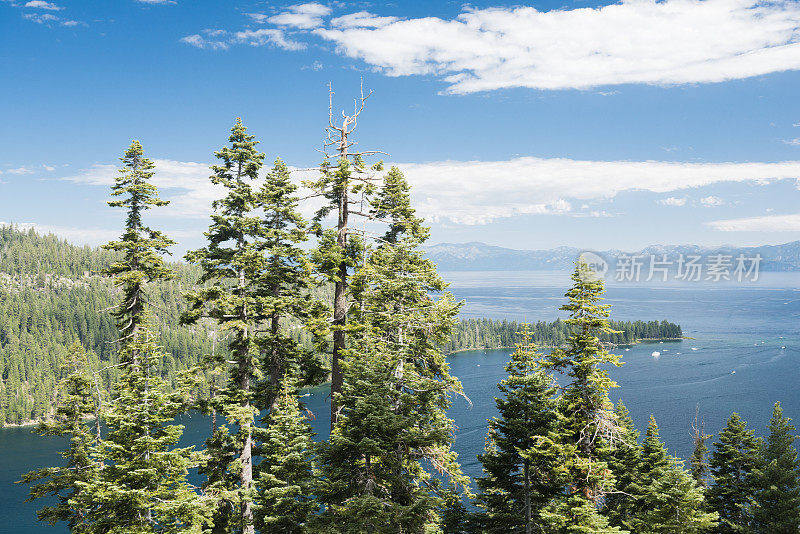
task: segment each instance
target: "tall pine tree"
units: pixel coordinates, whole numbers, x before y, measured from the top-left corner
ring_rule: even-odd
[[[607,495],[605,499],[605,513],[608,517],[611,524],[626,529],[631,529],[636,512],[636,500],[637,484],[640,477],[641,447],[639,443],[639,433],[635,427],[629,411],[620,399],[614,409],[619,429],[619,433],[613,447],[609,461],[609,466],[615,478],[615,491]]]
[[[264,219],[258,211],[262,207],[264,196],[253,186],[265,155],[257,151],[254,136],[248,134],[241,120],[237,119],[229,137],[230,144],[215,153],[221,164],[212,166],[211,182],[227,191],[226,197],[213,201],[212,222],[206,234],[208,245],[186,255],[187,261],[201,266],[203,273],[200,280],[203,287],[188,293],[189,309],[181,319],[189,325],[204,317],[215,320],[226,333],[232,360],[227,387],[215,396],[215,409],[237,428],[235,435],[231,435],[226,425],[220,426],[206,444],[211,461],[204,470],[210,480],[204,489],[218,499],[214,521],[215,532],[233,532],[254,533],[253,501],[255,493],[253,486],[253,424],[257,409],[254,404],[255,384],[263,375],[258,356],[261,348],[256,335],[256,326],[268,319],[274,310],[272,297],[265,294],[264,273],[268,266],[263,238],[268,229]]]
[[[391,169],[371,209],[375,217],[390,223],[390,229],[354,276],[353,290],[355,306],[351,343],[342,362],[344,381],[342,391],[334,397],[341,410],[329,441],[319,452],[322,475],[321,497],[326,506],[321,522],[324,527],[339,532],[422,532],[436,524],[443,493],[441,481],[435,472],[462,485],[466,482],[450,448],[453,440],[453,424],[446,414],[451,395],[461,393],[460,382],[450,375],[445,357],[439,347],[449,336],[459,307],[448,293],[433,264],[424,258],[421,246],[429,233],[408,203],[408,186],[398,169]],[[435,301],[430,293],[441,293]],[[395,225],[400,231],[391,233]]]
[[[754,476],[755,504],[753,508],[753,531],[759,534],[786,534],[800,532],[800,474],[797,451],[794,444],[797,437],[790,419],[784,417],[779,401],[774,407],[769,426],[769,433],[760,451],[760,468],[755,471]]]
[[[539,364],[542,358],[534,346],[528,325],[523,325],[521,340],[505,369],[508,375],[498,386],[503,396],[496,399],[499,417],[490,420],[485,452],[477,457],[482,464],[485,475],[477,480],[479,491],[478,505],[486,511],[482,524],[484,532],[505,533],[520,533],[545,532],[551,530],[540,514],[563,489],[563,448],[560,443],[557,403],[554,377],[544,372]]]
[[[642,447],[640,466],[637,480],[629,489],[634,491],[635,511],[636,515],[630,522],[631,531],[640,534],[670,534],[679,532],[683,534],[696,534],[707,532],[716,525],[717,513],[704,511],[704,498],[703,491],[685,470],[682,461],[668,455],[666,449],[660,440],[658,427],[654,418],[651,417]]]
[[[51,496],[56,498],[56,504],[46,506],[37,512],[38,519],[54,525],[61,521],[66,522],[71,532],[88,532],[86,520],[91,509],[95,506],[81,495],[83,485],[97,478],[100,465],[91,455],[91,451],[97,444],[97,436],[86,423],[85,419],[97,412],[92,372],[85,349],[77,340],[70,348],[64,369],[66,376],[61,382],[59,403],[53,418],[44,421],[37,427],[37,433],[44,436],[69,436],[69,447],[59,454],[67,461],[65,466],[43,468],[23,475],[22,482],[33,484],[30,490],[30,500]]]
[[[568,470],[565,496],[554,519],[563,518],[563,528],[570,532],[616,531],[598,511],[603,502],[605,495],[613,491],[614,479],[608,464],[613,444],[619,433],[618,425],[608,393],[616,384],[609,376],[607,367],[621,365],[620,357],[609,353],[599,338],[601,334],[611,332],[608,321],[609,306],[601,303],[605,285],[586,264],[579,260],[572,275],[573,286],[566,294],[569,302],[560,308],[570,314],[566,322],[572,329],[565,348],[552,351],[545,360],[546,367],[566,375],[560,407],[563,417],[561,441],[573,449],[566,464]]]
[[[755,470],[759,468],[759,440],[755,438],[753,431],[746,428],[746,424],[737,413],[732,413],[725,427],[718,436],[719,441],[714,443],[714,449],[709,463],[714,483],[708,491],[708,502],[712,510],[719,514],[719,524],[714,531],[723,534],[751,533],[752,529],[753,497],[755,492],[754,479]]]
[[[265,428],[259,432],[262,438],[259,450],[262,459],[256,468],[257,486],[258,490],[255,507],[255,522],[260,532],[279,534],[301,534],[309,532],[309,523],[318,510],[319,504],[313,497],[313,491],[316,481],[312,460],[314,447],[311,428],[301,408],[297,394],[296,379],[292,371],[282,377],[279,391],[265,419]]]

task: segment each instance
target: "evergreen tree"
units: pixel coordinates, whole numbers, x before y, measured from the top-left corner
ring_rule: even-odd
[[[719,441],[714,443],[714,449],[709,463],[714,483],[708,491],[708,500],[711,509],[719,514],[719,524],[715,531],[721,534],[752,533],[752,506],[754,491],[754,474],[759,465],[759,440],[756,439],[752,430],[747,430],[746,424],[737,413],[733,413],[728,420],[726,425],[719,435]]]
[[[227,190],[226,196],[213,202],[212,222],[206,234],[208,245],[185,255],[188,261],[199,265],[204,270],[199,282],[205,286],[186,294],[190,307],[182,318],[183,323],[191,324],[203,317],[214,319],[227,334],[232,361],[227,388],[216,395],[214,407],[238,428],[235,435],[230,435],[226,426],[221,425],[207,443],[208,453],[213,462],[204,469],[209,479],[204,489],[218,499],[214,523],[217,532],[241,531],[245,534],[253,534],[253,421],[258,409],[254,405],[255,382],[263,375],[257,357],[260,349],[256,333],[256,326],[266,320],[274,310],[271,299],[264,294],[264,271],[269,265],[263,250],[263,236],[270,231],[264,219],[256,211],[262,207],[264,197],[251,183],[256,180],[264,158],[256,149],[257,143],[238,118],[229,137],[230,144],[214,154],[222,163],[212,166],[211,182]],[[222,471],[209,472],[211,465]]]
[[[629,411],[620,399],[614,409],[619,429],[619,434],[614,444],[609,461],[609,466],[615,478],[615,485],[616,491],[606,496],[605,503],[605,512],[611,524],[626,529],[631,529],[636,512],[636,504],[635,499],[638,488],[637,483],[640,477],[641,447],[639,443],[639,433],[635,428]]]
[[[256,469],[258,494],[255,509],[256,526],[262,533],[299,534],[309,532],[308,522],[317,511],[318,505],[311,495],[316,481],[312,466],[313,441],[310,426],[301,410],[297,395],[295,376],[291,372],[282,377],[281,388],[269,413],[265,419],[265,428],[258,433],[263,436],[259,451],[262,458]]]
[[[349,289],[351,274],[362,256],[362,243],[353,227],[353,216],[373,218],[372,214],[362,212],[355,206],[368,207],[374,184],[364,157],[375,152],[355,152],[351,149],[355,143],[352,138],[357,127],[358,119],[370,94],[364,96],[362,83],[360,105],[351,116],[342,112],[342,121],[339,125],[334,122],[333,105],[333,91],[329,87],[329,120],[326,129],[325,150],[332,149],[336,154],[328,154],[320,167],[321,175],[318,180],[304,183],[326,202],[315,214],[313,228],[320,240],[314,258],[319,270],[333,286],[333,299],[331,373],[331,430],[333,428],[341,411],[337,404],[343,385],[344,377],[341,365],[347,345],[345,336],[349,330],[347,323],[350,310]],[[322,221],[333,212],[336,216],[336,228],[323,229]],[[371,168],[376,171],[381,169],[380,163]]]
[[[95,479],[83,484],[81,496],[95,506],[87,517],[92,532],[176,532],[198,527],[204,520],[202,507],[198,506],[197,496],[188,486],[186,478],[189,469],[196,465],[197,459],[190,448],[175,449],[183,428],[169,423],[184,408],[181,402],[167,393],[165,384],[156,371],[166,355],[157,348],[151,328],[146,283],[171,278],[172,272],[161,257],[172,242],[160,232],[142,225],[142,212],[153,206],[162,206],[168,203],[158,198],[157,188],[151,183],[153,163],[144,156],[141,144],[134,140],[122,159],[124,166],[112,189],[112,196],[123,197],[108,204],[127,209],[126,229],[120,240],[109,243],[106,248],[123,253],[123,259],[113,264],[107,271],[122,292],[122,299],[114,313],[119,329],[119,359],[122,375],[115,387],[114,401],[101,411],[109,435],[97,445],[94,453],[104,465]]]
[[[560,407],[563,417],[561,442],[566,446],[573,447],[566,465],[568,471],[566,492],[554,519],[563,518],[569,532],[590,532],[605,529],[609,532],[617,531],[607,526],[606,519],[597,512],[605,496],[613,491],[614,479],[608,465],[613,441],[619,433],[608,391],[617,384],[608,376],[607,366],[621,366],[620,356],[609,354],[598,336],[610,330],[608,305],[601,304],[604,285],[584,263],[578,261],[572,276],[573,286],[566,294],[569,302],[559,309],[569,312],[569,318],[565,321],[572,329],[565,348],[552,351],[544,362],[545,367],[563,373],[569,381],[564,387]]]
[[[698,415],[696,414],[695,419],[692,426],[693,430],[693,451],[690,460],[690,471],[693,478],[701,488],[707,489],[708,485],[709,468],[708,459],[708,449],[706,442],[714,436],[705,433],[704,428],[704,423],[698,423]]]
[[[92,393],[93,383],[85,349],[76,341],[70,348],[65,367],[66,376],[61,382],[59,403],[53,418],[42,422],[36,432],[44,436],[69,436],[69,448],[59,454],[67,461],[64,467],[49,467],[30,472],[23,476],[22,482],[35,484],[30,489],[30,500],[52,496],[58,500],[55,505],[47,506],[36,512],[39,519],[52,525],[65,520],[71,532],[84,532],[88,530],[85,521],[91,506],[80,494],[82,485],[96,478],[100,465],[89,455],[96,444],[96,436],[86,424],[85,418],[96,413],[96,401]]]
[[[529,533],[548,531],[549,527],[538,513],[563,491],[563,475],[560,471],[564,459],[558,432],[559,426],[554,378],[543,371],[539,365],[541,358],[531,340],[532,335],[527,325],[523,325],[522,338],[505,369],[509,376],[498,385],[503,397],[495,399],[500,417],[490,420],[486,449],[478,458],[482,464],[485,475],[477,480],[479,489],[478,504],[485,510],[484,531],[500,533]]]
[[[461,486],[466,482],[450,448],[453,440],[453,424],[446,414],[451,394],[461,394],[460,382],[450,375],[445,357],[438,347],[449,335],[459,307],[446,292],[435,301],[429,294],[443,292],[446,287],[430,261],[423,258],[421,246],[430,232],[407,205],[408,187],[398,169],[392,169],[385,178],[385,186],[378,198],[407,206],[386,215],[403,230],[394,236],[386,236],[354,277],[353,289],[356,313],[352,326],[357,326],[342,363],[344,382],[336,401],[341,410],[329,442],[319,451],[322,476],[320,492],[327,509],[320,520],[324,528],[339,532],[423,532],[437,522],[436,510],[442,506],[440,480],[426,469],[426,464]],[[383,204],[378,200],[372,207],[377,212]]]
[[[683,467],[682,461],[669,456],[659,437],[659,432],[655,419],[651,417],[642,447],[639,479],[632,487],[636,492],[635,499],[636,516],[630,523],[631,531],[642,534],[670,534],[679,532],[683,534],[694,534],[706,532],[716,525],[717,514],[705,512],[703,491]]]
[[[761,534],[786,534],[800,532],[800,476],[797,451],[794,444],[797,437],[790,419],[784,417],[781,406],[778,401],[774,406],[769,425],[769,434],[760,450],[760,468],[754,473],[755,505],[753,509],[753,520],[754,532]]]
[[[311,291],[315,284],[312,278],[310,264],[299,244],[307,240],[306,223],[297,210],[298,200],[296,194],[297,186],[291,182],[288,167],[278,158],[259,192],[257,207],[264,213],[262,225],[263,233],[258,243],[258,252],[265,257],[265,263],[259,275],[261,313],[268,317],[268,327],[257,340],[259,350],[264,355],[263,369],[267,379],[259,390],[258,409],[271,409],[280,390],[283,376],[292,369],[297,368],[303,377],[301,385],[321,383],[325,375],[322,363],[317,358],[314,352],[305,350],[298,339],[291,336],[291,332],[287,330],[290,320],[297,324],[304,324],[315,332],[322,331],[325,309],[319,301],[312,297]]]

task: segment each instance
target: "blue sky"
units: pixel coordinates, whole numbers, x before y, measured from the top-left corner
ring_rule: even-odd
[[[181,242],[177,252],[200,245],[214,191],[207,181],[208,167],[236,117],[241,115],[270,161],[278,156],[297,168],[316,166],[327,115],[327,83],[333,82],[337,106],[349,106],[361,78],[373,92],[358,128],[360,147],[387,151],[387,161],[400,164],[413,186],[416,204],[433,226],[433,242],[479,241],[517,248],[583,247],[635,249],[650,244],[764,244],[800,239],[800,3],[739,0],[636,0],[620,3],[566,2],[505,3],[499,2],[306,3],[102,0],[0,0],[0,221],[30,224],[78,242],[100,243],[114,236],[121,217],[104,204],[117,159],[134,137],[158,164],[158,185],[173,204],[150,219]]]

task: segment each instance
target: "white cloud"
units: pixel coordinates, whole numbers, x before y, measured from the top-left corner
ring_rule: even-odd
[[[677,207],[686,205],[687,199],[684,197],[680,198],[676,197],[669,197],[667,198],[658,200],[658,203],[664,205],[669,206],[673,206]]]
[[[63,9],[63,8],[55,4],[51,3],[41,0],[32,0],[23,5],[27,8],[43,9],[46,10],[59,11]]]
[[[789,215],[774,215],[746,218],[712,221],[705,224],[717,230],[728,232],[795,232],[800,231],[800,214],[791,214]]]
[[[421,214],[432,221],[471,225],[488,223],[495,220],[525,214],[566,214],[578,216],[610,216],[599,208],[587,211],[589,202],[608,200],[625,191],[646,191],[663,194],[725,182],[746,182],[767,183],[773,180],[796,179],[800,176],[800,161],[772,163],[684,163],[649,161],[584,161],[559,158],[551,159],[524,157],[506,161],[448,161],[397,165],[405,174],[411,185],[416,207]],[[156,159],[155,184],[161,189],[163,198],[171,200],[171,206],[160,213],[166,217],[203,218],[209,214],[211,201],[223,195],[223,190],[209,182],[210,171],[207,164]],[[117,174],[116,165],[95,165],[65,179],[80,183],[109,186]],[[317,171],[307,170],[292,173],[296,181],[313,178]],[[307,203],[302,207],[307,216],[317,206]],[[577,206],[588,205],[579,211],[573,209],[573,201]]]
[[[528,213],[545,213],[557,211],[560,202],[610,199],[624,191],[647,191],[655,193],[668,193],[724,182],[746,182],[767,183],[773,180],[800,178],[800,161],[773,163],[691,163],[648,161],[584,161],[559,158],[547,159],[531,157],[523,157],[507,161],[471,162],[448,161],[420,164],[399,164],[412,185],[416,203],[421,213],[432,220],[447,220],[463,224],[483,224],[498,219]]]
[[[24,18],[32,21],[39,24],[44,24],[57,21],[59,19],[55,15],[48,13],[38,14],[40,13],[27,13],[22,15]]]
[[[85,26],[86,26],[86,23],[80,21],[72,20],[67,20],[62,22],[61,21],[61,25],[66,27]]]
[[[716,207],[720,206],[724,204],[724,200],[718,197],[711,195],[712,196],[707,196],[700,199],[700,203],[705,207]]]
[[[204,35],[196,34],[183,37],[179,41],[198,48],[216,50],[227,50],[230,46],[244,44],[252,46],[264,46],[270,44],[286,50],[299,50],[306,47],[305,43],[294,41],[287,38],[282,30],[265,28],[256,30],[245,30],[231,33],[225,30],[216,29],[212,30],[202,30]]]
[[[297,5],[289,6],[286,11],[274,16],[265,19],[260,18],[259,22],[267,21],[273,24],[292,27],[300,29],[307,29],[319,28],[323,23],[322,17],[329,15],[332,10],[328,7],[318,3],[306,3]],[[256,17],[261,17],[257,13]]]
[[[517,87],[544,89],[586,88],[628,83],[661,84],[710,83],[800,69],[800,4],[794,1],[728,0],[626,0],[603,7],[539,11],[532,7],[468,9],[452,20],[431,17],[381,22],[370,28],[355,21],[381,20],[365,12],[337,18],[340,26],[314,29],[315,34],[336,44],[338,53],[361,60],[390,76],[433,75],[444,78],[452,93],[467,93]]]
[[[795,146],[800,146],[800,138],[796,138],[788,140],[783,140],[784,143],[788,145]]]
[[[5,172],[9,174],[22,175],[32,174],[36,171],[33,168],[25,166],[20,167],[6,170]]]
[[[346,29],[359,28],[378,28],[386,26],[400,20],[396,17],[383,17],[375,15],[365,11],[354,13],[338,17],[331,20],[331,23],[334,27]]]
[[[176,0],[135,0],[140,3],[156,5],[157,4],[176,4]]]

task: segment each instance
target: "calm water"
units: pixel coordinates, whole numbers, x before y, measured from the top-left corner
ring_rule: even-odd
[[[691,449],[690,424],[698,406],[709,433],[717,433],[732,411],[737,411],[761,434],[774,402],[780,399],[788,416],[800,419],[800,392],[797,387],[800,362],[800,276],[795,274],[765,273],[761,281],[745,285],[700,285],[685,283],[658,286],[610,284],[606,301],[612,305],[612,318],[623,320],[668,320],[679,323],[690,340],[644,345],[618,350],[626,364],[611,374],[621,387],[612,393],[615,400],[621,396],[631,411],[638,428],[643,429],[651,413],[656,417],[664,439],[673,453],[686,458]],[[488,317],[530,321],[555,319],[570,281],[564,273],[446,273],[454,295],[467,301],[462,314],[466,317]],[[495,414],[496,383],[502,378],[508,350],[463,352],[451,358],[451,371],[460,378],[473,406],[458,398],[450,412],[459,427],[455,446],[465,471],[472,476],[481,472],[475,456],[484,445],[486,419]],[[22,504],[27,489],[13,483],[22,472],[59,461],[56,451],[63,446],[63,440],[34,436],[28,428],[0,430],[0,533],[39,532],[65,532],[64,527],[54,528],[37,524],[34,513],[38,505]],[[323,388],[308,391],[307,406],[317,417],[313,425],[322,438],[326,436],[329,423],[326,394]],[[184,417],[186,443],[201,443],[209,426],[205,417]]]

